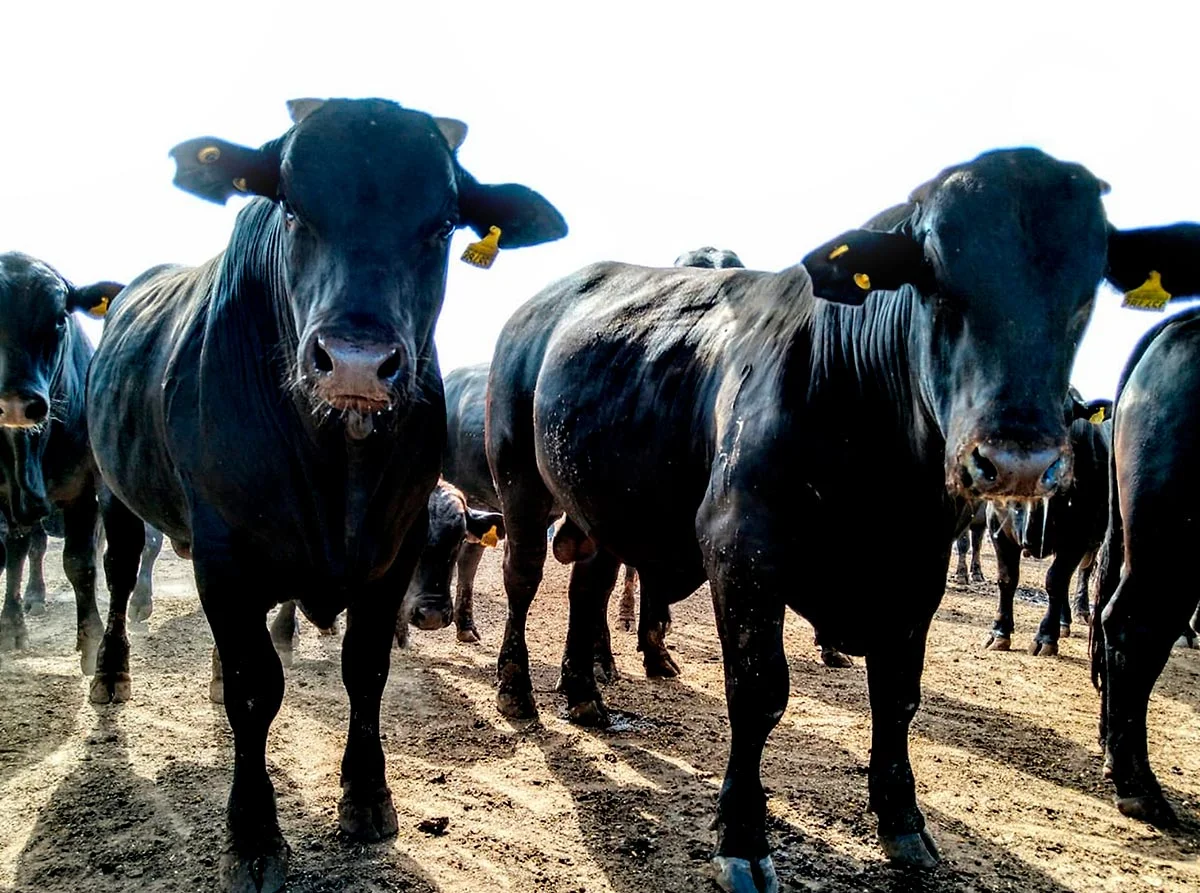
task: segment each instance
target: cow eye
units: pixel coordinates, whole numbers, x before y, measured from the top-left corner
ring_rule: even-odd
[[[439,240],[444,241],[450,238],[458,227],[454,220],[446,219],[438,230],[436,235]]]
[[[296,214],[286,199],[281,197],[278,201],[280,209],[284,217],[285,223],[289,229],[295,225],[296,219]]]

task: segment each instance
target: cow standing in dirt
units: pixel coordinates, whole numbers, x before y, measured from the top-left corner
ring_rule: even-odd
[[[239,215],[225,252],[197,268],[159,267],[136,279],[113,307],[89,376],[87,421],[100,470],[116,497],[103,506],[109,544],[105,566],[114,605],[125,604],[135,583],[145,518],[193,559],[196,583],[223,668],[224,704],[234,735],[234,774],[227,815],[228,842],[220,860],[220,889],[227,891],[276,891],[285,884],[287,854],[265,758],[267,732],[283,698],[283,673],[264,619],[281,598],[295,598],[318,625],[329,626],[343,609],[348,612],[341,671],[350,702],[349,732],[342,767],[339,825],[350,838],[374,841],[397,833],[379,733],[379,715],[397,612],[426,539],[427,499],[437,481],[445,430],[445,410],[433,334],[444,296],[451,235],[463,225],[482,233],[500,227],[499,248],[521,247],[562,237],[566,223],[545,199],[521,185],[482,186],[455,160],[466,126],[376,99],[290,102],[294,127],[257,150],[206,136],[175,147],[177,186],[216,202],[240,193],[255,196]],[[92,695],[94,700],[127,697],[128,645],[124,628],[109,626]]]
[[[508,717],[536,714],[524,638],[527,613],[543,574],[546,514],[557,504],[602,548],[573,568],[564,684],[571,718],[601,724],[608,716],[591,671],[600,600],[624,560],[640,570],[643,599],[667,605],[710,583],[722,646],[731,734],[729,763],[717,802],[717,883],[730,892],[778,890],[766,832],[766,797],[759,774],[763,747],[787,703],[789,677],[782,644],[785,607],[799,611],[837,648],[866,656],[872,727],[868,789],[885,854],[902,865],[931,866],[939,857],[916,800],[906,734],[918,706],[926,634],[945,587],[951,546],[980,498],[1041,498],[1069,484],[1072,472],[1062,409],[1071,366],[1111,252],[1121,251],[1126,235],[1107,224],[1101,198],[1106,186],[1083,167],[1025,149],[992,152],[942,172],[900,205],[827,243],[785,271],[654,269],[615,263],[594,264],[552,285],[519,309],[501,332],[489,377],[487,452],[507,525],[504,576],[510,614],[498,662],[498,707]],[[859,565],[863,515],[882,498],[904,509],[904,535],[882,539],[873,561],[893,574],[897,587],[880,587],[874,574],[844,574]],[[1152,238],[1144,244],[1144,270],[1161,269]]]

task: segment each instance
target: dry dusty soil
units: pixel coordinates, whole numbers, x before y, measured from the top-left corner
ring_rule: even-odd
[[[679,605],[671,638],[684,675],[676,681],[646,681],[631,635],[613,627],[621,678],[604,692],[617,721],[609,731],[580,730],[565,722],[563,700],[553,692],[564,635],[566,571],[552,562],[530,618],[530,649],[541,722],[509,723],[494,710],[494,665],[504,614],[497,553],[490,551],[480,572],[477,598],[482,645],[459,645],[450,630],[413,634],[410,651],[394,654],[383,714],[389,777],[400,819],[399,838],[377,845],[348,844],[336,830],[337,775],[348,715],[339,669],[339,642],[305,626],[268,751],[283,827],[293,849],[289,891],[707,891],[711,820],[728,738],[719,652],[706,591]],[[888,868],[874,842],[874,819],[865,809],[869,727],[863,668],[829,670],[818,663],[809,626],[792,616],[786,624],[793,690],[788,711],[769,741],[764,764],[776,860],[785,891],[1179,891],[1200,889],[1200,652],[1175,651],[1151,704],[1151,754],[1169,796],[1185,818],[1181,830],[1165,834],[1119,816],[1102,781],[1095,737],[1097,698],[1089,683],[1083,638],[1066,640],[1057,659],[981,650],[995,603],[991,584],[950,588],[933,627],[924,678],[924,702],[913,727],[912,751],[919,797],[945,856],[941,869],[908,874]],[[92,707],[73,652],[74,603],[61,573],[61,550],[53,545],[47,560],[49,613],[31,621],[30,650],[4,657],[0,673],[0,891],[187,891],[212,889],[231,768],[231,738],[224,713],[208,702],[210,636],[194,592],[189,565],[166,551],[157,569],[156,613],[133,637],[134,701],[122,706]],[[1031,639],[1041,607],[1018,600],[1016,643]],[[1045,565],[1026,561],[1024,584],[1037,589]],[[429,834],[431,819],[448,819],[442,834]]]

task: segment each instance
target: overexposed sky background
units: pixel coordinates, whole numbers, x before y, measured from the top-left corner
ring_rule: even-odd
[[[785,3],[553,2],[358,3],[61,3],[47,0],[7,4],[0,61],[0,250],[22,250],[45,259],[76,282],[129,278],[159,262],[200,262],[224,248],[240,199],[222,209],[172,188],[171,146],[205,134],[255,146],[287,130],[285,99],[304,96],[381,96],[471,125],[459,159],[483,182],[519,181],[542,192],[564,212],[572,233],[557,244],[503,253],[489,272],[453,262],[438,339],[443,369],[489,359],[499,328],[515,308],[552,280],[596,259],[667,265],[684,250],[707,244],[734,249],[751,268],[778,269],[798,261],[809,249],[899,200],[940,169],[994,147],[1030,144],[1086,166],[1114,187],[1105,201],[1110,221],[1127,228],[1200,218],[1194,41],[1199,14],[1184,3],[1095,4],[1042,2]],[[1109,396],[1133,343],[1160,315],[1119,309],[1119,297],[1104,289],[1076,365],[1074,380],[1087,397]],[[473,236],[459,232],[455,257]]]

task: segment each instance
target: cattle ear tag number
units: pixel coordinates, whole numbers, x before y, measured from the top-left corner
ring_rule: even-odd
[[[1125,293],[1122,306],[1135,309],[1158,311],[1162,312],[1172,295],[1163,288],[1160,273],[1156,271],[1150,271],[1147,280],[1137,288]]]
[[[856,285],[861,289],[868,292],[871,288],[871,283],[868,274],[862,273],[857,273],[853,278]]]
[[[494,524],[484,535],[480,537],[480,543],[485,546],[493,548],[497,546],[499,541],[497,528]]]
[[[501,235],[501,229],[496,226],[491,226],[487,235],[482,240],[469,244],[462,255],[461,260],[469,264],[486,270],[491,267],[499,251],[499,239]]]
[[[849,252],[850,248],[848,244],[842,244],[834,249],[828,256],[827,260],[832,261]]]
[[[1102,423],[1105,418],[1105,408],[1101,406],[1093,415],[1089,417],[1089,422],[1096,424]]]
[[[221,156],[221,152],[219,148],[215,146],[206,146],[197,152],[197,159],[200,164],[206,165],[215,163]]]

